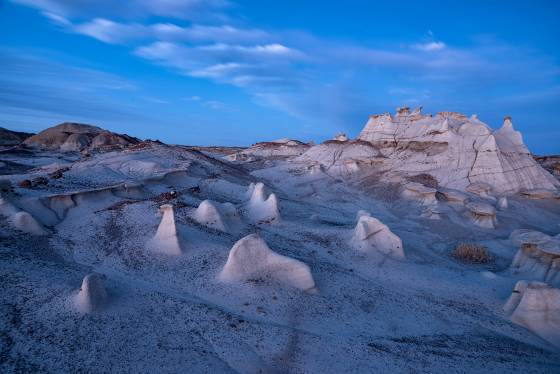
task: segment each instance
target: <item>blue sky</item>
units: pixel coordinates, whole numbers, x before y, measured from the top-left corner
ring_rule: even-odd
[[[0,2],[0,126],[18,130],[37,131],[63,121],[85,122],[144,138],[160,139],[169,143],[241,145],[283,137],[322,141],[341,131],[355,138],[371,113],[392,112],[398,106],[423,106],[426,112],[457,111],[477,115],[492,127],[500,126],[504,115],[512,115],[515,128],[521,130],[530,149],[537,154],[560,152],[560,1],[398,1],[290,1],[174,0],[13,0]]]

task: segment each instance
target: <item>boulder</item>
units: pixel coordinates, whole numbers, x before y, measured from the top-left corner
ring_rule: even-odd
[[[254,279],[272,280],[288,286],[300,289],[306,291],[313,291],[315,288],[315,284],[309,268],[306,264],[294,259],[280,255],[271,250],[263,239],[256,234],[251,234],[241,239],[235,243],[229,253],[228,259],[223,269],[219,275],[220,280],[226,282],[245,282]]]
[[[512,321],[526,328],[550,343],[557,348],[560,348],[560,289],[551,287],[545,283],[539,282],[518,281],[510,297],[504,306],[504,310]]]

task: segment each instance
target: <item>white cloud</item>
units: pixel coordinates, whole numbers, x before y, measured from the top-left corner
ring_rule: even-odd
[[[442,42],[438,41],[429,41],[431,42],[415,44],[414,47],[415,49],[426,52],[438,51],[442,50],[446,48],[446,44]]]
[[[97,18],[89,22],[76,25],[72,27],[75,32],[89,36],[104,42],[113,44],[120,43],[124,43],[132,39],[144,37],[149,34],[149,29],[143,25],[137,24],[125,24],[114,22],[110,20],[101,18]]]

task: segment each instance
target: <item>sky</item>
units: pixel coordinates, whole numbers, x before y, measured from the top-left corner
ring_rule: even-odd
[[[371,114],[394,111],[399,106],[423,106],[424,112],[455,111],[476,115],[494,129],[500,126],[505,115],[512,116],[514,127],[522,132],[529,149],[536,154],[560,153],[560,1],[495,1],[326,1],[144,0],[0,0],[0,126],[15,130],[35,132],[64,121],[89,123],[114,131],[175,144],[208,145],[249,145],[255,142],[287,137],[307,141],[323,141],[342,131],[355,138]]]

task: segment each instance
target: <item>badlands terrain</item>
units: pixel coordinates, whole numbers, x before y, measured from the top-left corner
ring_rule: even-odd
[[[0,367],[2,372],[366,373],[437,372],[560,373],[560,191],[558,157],[533,158],[508,116],[496,131],[476,117],[450,112],[428,115],[401,107],[395,114],[372,115],[356,139],[340,134],[318,145],[289,138],[259,143],[247,148],[177,146],[117,134],[92,126],[66,122],[35,135],[1,130],[0,175]]]

